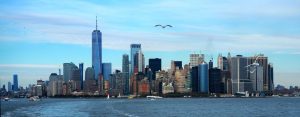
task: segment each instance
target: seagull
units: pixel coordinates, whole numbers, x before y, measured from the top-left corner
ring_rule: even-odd
[[[154,26],[157,27],[159,26],[163,28],[170,27],[174,27],[171,25],[166,25],[164,26],[159,24]]]

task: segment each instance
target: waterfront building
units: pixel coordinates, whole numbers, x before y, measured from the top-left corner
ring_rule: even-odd
[[[250,66],[249,72],[251,83],[252,81],[252,87],[253,91],[255,91],[259,92],[263,91],[263,67],[261,66]]]
[[[153,74],[157,73],[156,72],[161,70],[161,63],[162,65],[161,60],[160,58],[151,58],[153,59],[149,59],[149,63],[147,64],[149,64],[149,68],[150,68]],[[152,74],[152,79],[150,80],[155,80],[156,78],[154,74],[153,76]]]
[[[130,47],[130,69],[129,67],[130,78],[132,76],[134,72],[134,67],[135,69],[134,65],[138,64],[136,63],[135,62],[135,57],[136,53],[138,53],[141,49],[141,44],[131,44]]]
[[[143,72],[144,74],[145,62],[144,55],[140,49],[135,55],[134,58],[135,56],[134,61],[134,73],[141,72]]]
[[[212,68],[210,69],[209,70],[209,92],[212,93],[224,93],[224,83],[222,81],[222,71],[218,68]]]
[[[211,59],[209,62],[209,69],[212,69],[213,67],[213,61]]]
[[[269,78],[268,74],[269,76],[268,69],[268,57],[267,57],[262,54],[257,54],[259,55],[256,55],[252,57],[248,57],[248,65],[252,64],[256,61],[259,65],[260,66],[264,67],[263,68],[263,77],[264,91],[269,91]]]
[[[109,80],[110,74],[112,74],[112,64],[110,63],[104,63],[102,64],[103,70],[102,74],[103,72],[103,76],[104,80]]]
[[[199,72],[198,69],[199,67],[198,66],[194,66],[194,68],[193,66],[191,72],[192,84],[191,82],[192,86],[192,92],[193,92],[197,93],[199,88],[198,89],[199,85],[199,74],[198,76]]]
[[[94,69],[91,67],[87,67],[85,73],[85,80],[95,80],[94,77]]]
[[[179,67],[177,68],[182,69],[182,61],[173,61],[172,59],[171,64],[171,69],[174,73],[176,69],[177,67]]]
[[[13,91],[18,91],[18,76],[19,75],[15,74],[13,76]]]
[[[185,74],[184,70],[181,70],[177,68],[175,72],[175,78],[174,85],[174,89],[176,93],[185,93],[187,92],[187,88],[185,87],[186,79],[186,72]]]
[[[93,29],[92,36],[92,66],[94,70],[94,79],[97,80],[98,80],[99,77],[102,73],[102,33],[101,31],[97,29],[97,17],[96,18],[96,28],[94,31]]]
[[[174,88],[172,83],[162,83],[162,94],[174,93]]]
[[[232,80],[232,92],[233,94],[239,92],[252,91],[252,85],[250,79],[248,78],[247,71],[248,73],[246,66],[248,65],[247,62],[247,57],[243,57],[242,55],[237,55],[236,57],[232,57],[231,60],[231,71],[230,69]]]
[[[268,85],[269,83],[268,87],[269,85],[269,90],[272,91],[274,90],[274,77],[273,68],[273,64],[269,63],[268,66],[268,82],[269,80]]]
[[[190,68],[197,66],[200,64],[204,61],[204,54],[190,54]]]
[[[84,83],[83,85],[84,80],[83,75],[84,64],[82,63],[80,63],[79,66],[80,76],[80,80],[81,86],[80,90],[84,90],[83,89]]]
[[[8,92],[12,91],[12,86],[11,82],[8,82]]]
[[[209,86],[208,71],[208,64],[204,62],[202,62],[198,67],[198,78],[199,76],[198,80],[199,79],[198,83],[199,81],[198,85],[199,84],[198,88],[198,92],[201,93],[209,93]]]
[[[73,71],[77,68],[78,70],[78,68],[75,64],[71,62],[72,63],[63,63],[63,78],[65,82],[69,82],[67,81],[72,80],[73,75]]]
[[[130,91],[128,90],[130,89],[129,86],[129,58],[128,54],[123,54],[122,65],[122,69],[123,77],[125,80],[125,89],[124,94],[129,94]]]

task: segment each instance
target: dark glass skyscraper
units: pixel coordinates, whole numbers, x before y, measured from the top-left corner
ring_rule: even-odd
[[[13,76],[13,91],[18,91],[18,76],[19,75],[15,74]]]
[[[83,65],[85,64],[81,63],[79,65],[80,76],[81,90],[83,90],[83,71],[84,67],[83,69],[84,66]]]
[[[124,94],[128,94],[129,92],[129,58],[128,54],[123,54],[122,64],[122,68],[123,76],[125,79],[125,87]]]
[[[159,58],[155,58],[153,59],[149,59],[149,67],[151,70],[153,74],[152,77],[153,80],[157,79],[155,78],[156,74],[155,76],[156,72],[156,71],[160,71],[161,69],[161,59]]]
[[[194,66],[193,68],[192,66],[191,78],[192,76],[192,92],[198,93],[199,82],[198,71],[198,66]]]
[[[97,28],[97,16],[96,19],[96,28],[92,33],[92,67],[94,68],[95,72],[95,77],[93,78],[98,79],[98,76],[102,74],[102,33]]]
[[[224,91],[224,83],[222,83],[222,71],[220,69],[216,68],[212,68],[210,69],[209,70],[209,92],[212,93],[223,93]]]

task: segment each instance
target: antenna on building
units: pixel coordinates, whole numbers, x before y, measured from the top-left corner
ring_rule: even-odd
[[[97,15],[96,17],[96,31],[97,29]]]

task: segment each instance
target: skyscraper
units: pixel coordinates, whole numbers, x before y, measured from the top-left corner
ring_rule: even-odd
[[[213,61],[211,59],[209,62],[209,69],[212,69],[213,67]]]
[[[152,75],[152,79],[155,80],[156,79],[155,76],[157,75],[155,75],[157,71],[160,71],[161,69],[161,59],[159,58],[152,58],[154,59],[149,59],[149,67],[154,75]]]
[[[269,78],[268,74],[269,76],[268,69],[268,57],[267,57],[262,54],[259,54],[253,57],[248,57],[248,64],[251,64],[255,62],[255,59],[257,63],[261,66],[263,66],[263,79],[264,87],[264,91],[269,91]]]
[[[273,64],[269,63],[268,66],[268,78],[269,84],[268,82],[269,86],[268,84],[269,87],[269,90],[272,91],[274,90],[274,77],[273,68]]]
[[[8,91],[12,91],[12,86],[11,82],[8,82]]]
[[[122,72],[124,73],[128,73],[129,71],[129,58],[128,54],[123,54],[122,59],[123,57],[122,62]]]
[[[252,83],[252,87],[253,91],[263,91],[263,67],[261,66],[250,66],[249,73],[250,71],[250,79]]]
[[[72,63],[63,63],[63,78],[65,82],[69,82],[67,81],[72,80],[73,74],[73,70],[77,68],[78,70],[78,68],[75,64],[71,62]]]
[[[140,49],[135,55],[134,58],[135,56],[134,61],[134,73],[140,72],[144,72],[145,65],[144,56],[144,55]]]
[[[85,80],[95,80],[94,77],[94,69],[92,67],[88,67],[87,69],[86,67],[85,76]]]
[[[112,64],[110,63],[104,63],[102,64],[103,68],[103,73],[102,71],[103,75],[103,79],[105,80],[109,80],[110,74],[112,74]]]
[[[130,49],[130,68],[129,69],[130,77],[134,71],[134,65],[136,64],[134,60],[136,52],[137,53],[140,49],[141,51],[141,44],[131,44],[130,47],[131,51]]]
[[[222,83],[222,71],[220,69],[216,68],[212,68],[210,69],[209,70],[209,92],[212,93],[223,93],[224,89],[224,83]]]
[[[83,65],[85,64],[81,63],[79,64],[80,78],[81,86],[81,90],[83,90],[83,71],[84,67],[83,69],[84,66]]]
[[[204,54],[190,54],[190,68],[197,66],[200,64],[204,61]]]
[[[97,16],[96,19],[96,28],[92,33],[92,67],[93,67],[95,71],[94,78],[95,79],[97,80],[98,78],[98,76],[102,74],[102,33],[97,28]]]
[[[177,67],[180,69],[182,69],[182,61],[173,61],[172,59],[171,64],[171,70],[174,71],[175,71]]]
[[[208,71],[208,64],[204,62],[202,62],[199,66],[198,68],[199,72],[198,70],[199,81],[198,92],[203,93],[208,93],[209,91],[209,86]]]
[[[123,75],[122,75],[125,80],[125,85],[124,83],[125,87],[124,85],[125,91],[124,89],[124,94],[128,94],[129,92],[129,88],[130,90],[129,85],[129,56],[127,54],[123,54],[122,65],[122,69]]]
[[[13,76],[13,91],[18,91],[18,76],[19,75],[15,74]]]
[[[236,57],[232,57],[231,60],[231,69],[232,85],[232,92],[233,94],[239,92],[250,91],[248,90],[252,89],[252,85],[250,79],[248,79],[247,72],[247,67],[246,69],[247,63],[247,57],[243,57],[242,55],[237,55]]]
[[[199,73],[198,68],[199,70],[198,66],[193,66],[195,67],[192,67],[191,75],[192,79],[192,92],[193,92],[197,93],[199,88],[198,89],[199,85],[199,78],[198,73],[199,75],[198,71]]]

